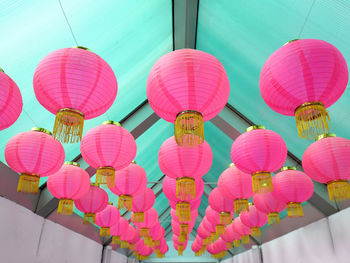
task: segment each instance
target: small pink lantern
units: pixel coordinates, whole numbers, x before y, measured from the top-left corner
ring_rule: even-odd
[[[221,235],[221,237],[225,242],[226,240],[227,244],[233,243],[234,247],[240,247],[241,243],[240,245],[241,234],[240,234],[233,229],[233,224],[231,223],[230,225],[226,226],[225,231],[225,233]],[[229,249],[230,248],[233,246],[229,245]]]
[[[194,225],[197,217],[198,215],[198,211],[197,209],[193,210],[191,210],[191,220],[189,221],[180,221],[179,217],[176,214],[176,210],[172,208],[170,213],[173,221],[177,222],[180,226],[180,233],[187,234],[188,234],[191,232]]]
[[[149,229],[153,227],[158,221],[158,214],[156,210],[157,209],[152,208],[144,212],[144,222],[140,223],[134,223],[135,226],[139,228],[140,228],[140,235],[143,237],[148,238],[149,236]],[[133,213],[132,216],[132,221],[134,221],[133,218]]]
[[[121,236],[126,234],[124,233],[128,231],[129,222],[124,217],[120,216],[118,223],[115,224],[110,227],[110,235],[112,235],[112,244],[117,244],[119,245],[121,241]]]
[[[23,106],[22,97],[19,89],[15,82],[0,68],[0,126],[0,130],[3,130],[11,126],[17,120],[21,113]]]
[[[303,172],[297,171],[295,167],[283,167],[280,173],[276,174],[273,178],[273,183],[275,190],[273,193],[276,198],[286,203],[287,207],[288,217],[303,217],[303,212],[301,203],[306,201],[312,196],[314,187],[311,179]]]
[[[101,227],[100,232],[100,236],[102,237],[106,237],[110,235],[110,228],[114,225],[118,224],[121,218],[119,210],[111,203],[109,203],[104,210],[96,214],[96,219],[95,221],[97,225]],[[120,232],[120,236],[122,232]]]
[[[95,219],[96,213],[101,212],[108,204],[108,199],[109,199],[108,195],[103,189],[99,188],[97,184],[91,184],[90,187],[89,192],[81,198],[74,201],[74,203],[77,209],[83,212],[84,212],[84,216],[83,221],[84,224],[88,222],[92,224],[96,223],[95,222]]]
[[[273,188],[271,180],[271,173],[281,168],[285,161],[287,156],[287,147],[284,141],[280,135],[270,130],[266,130],[263,126],[253,126],[248,128],[246,133],[241,134],[234,142],[231,149],[231,157],[236,167],[244,172],[252,174],[252,184],[254,193],[262,193],[271,192]]]
[[[215,210],[209,205],[206,209],[205,214],[208,220],[211,224],[215,225],[216,229],[216,234],[219,235],[224,234],[225,230],[225,224],[222,224],[221,220],[220,219],[220,213]],[[230,215],[230,222],[232,221],[233,217],[233,212],[231,212]]]
[[[216,116],[224,107],[227,103],[230,91],[229,82],[227,75],[223,66],[215,57],[207,53],[193,49],[181,49],[169,53],[160,58],[151,69],[147,81],[147,96],[152,109],[163,119],[169,122],[175,123],[175,138],[177,143],[181,146],[196,146],[204,142],[204,131],[203,122],[207,121]]]
[[[234,200],[234,211],[237,215],[243,210],[249,210],[248,199],[253,196],[252,183],[251,175],[243,172],[237,168],[234,164],[230,164],[229,168],[226,169],[220,176],[218,180],[218,188],[225,198]]]
[[[249,236],[251,233],[251,228],[243,224],[240,217],[237,217],[237,218],[233,220],[232,225],[233,230],[239,234],[241,235],[241,239],[243,244],[249,244],[250,240]]]
[[[256,237],[260,237],[261,233],[260,228],[264,226],[267,223],[268,219],[267,214],[258,210],[255,206],[256,205],[251,205],[249,209],[249,211],[244,211],[240,214],[240,218],[243,224],[251,228],[251,235]]]
[[[190,212],[191,210],[190,214],[193,210],[197,210],[199,207],[201,203],[201,198],[197,196],[193,201],[189,202],[190,206]],[[169,204],[171,208],[176,210],[177,201],[176,203],[176,201],[168,200],[169,202]],[[188,219],[189,218],[182,220],[184,221],[191,221]]]
[[[173,219],[171,223],[172,227],[172,231],[175,237],[175,235],[176,235],[178,239],[178,243],[187,243],[188,239],[188,234],[181,232],[180,225],[180,224],[176,222]]]
[[[350,186],[348,181],[350,180],[350,140],[339,137],[335,137],[335,134],[327,134],[319,137],[319,140],[309,146],[304,153],[302,161],[303,168],[307,175],[316,181],[327,185],[330,201],[343,201],[350,198]]]
[[[49,176],[57,172],[62,166],[64,161],[65,155],[64,149],[60,142],[56,140],[51,136],[52,134],[48,130],[40,128],[33,128],[32,131],[23,132],[16,135],[9,140],[5,149],[5,158],[8,166],[21,175],[19,181],[17,189],[18,192],[31,193],[35,194],[38,192],[40,177],[44,177]]]
[[[301,39],[291,41],[274,52],[266,61],[262,69],[260,76],[260,90],[263,98],[270,108],[281,114],[289,116],[295,116],[299,137],[306,139],[315,139],[321,134],[329,133],[330,121],[326,108],[335,103],[345,91],[348,81],[348,70],[346,61],[342,55],[336,47],[324,41],[316,39]]]
[[[208,245],[211,241],[211,233],[204,227],[203,220],[202,222],[199,226],[197,230],[197,233],[199,237],[203,239],[203,243],[206,245]]]
[[[182,256],[183,255],[183,251],[186,249],[187,243],[187,241],[185,244],[179,243],[179,244],[175,242],[173,242],[173,243],[175,250],[179,251],[178,252],[178,256]]]
[[[59,214],[70,215],[73,211],[73,201],[81,198],[86,195],[89,191],[90,187],[90,178],[88,173],[84,169],[80,168],[78,163],[72,162],[65,162],[60,170],[54,174],[48,177],[47,184],[48,189],[53,196],[60,199],[57,212]]]
[[[143,191],[138,194],[133,196],[132,202],[133,222],[136,223],[140,223],[144,222],[144,212],[153,207],[153,206],[155,202],[155,197],[154,193],[152,189],[146,187]]]
[[[137,231],[133,226],[129,224],[127,229],[129,229],[120,235],[121,243],[121,248],[128,248],[129,246],[129,241],[132,240],[135,236],[137,232]]]
[[[210,206],[215,210],[220,213],[220,223],[221,225],[225,225],[231,223],[232,217],[232,213],[234,210],[234,202],[232,199],[228,199],[224,197],[224,196],[219,189],[220,188],[214,188],[209,195],[208,201]]]
[[[156,224],[157,228],[153,227],[154,228],[150,229],[150,236],[154,242],[153,247],[159,246],[160,244],[160,240],[164,237],[165,233],[165,229],[159,224],[159,228]]]
[[[110,190],[114,193],[119,196],[118,204],[118,208],[125,208],[131,211],[132,209],[132,197],[142,192],[146,188],[147,184],[147,176],[145,170],[140,166],[133,162],[126,167],[118,171],[118,175],[115,178],[114,182],[108,180],[107,184]]]
[[[269,192],[271,193],[259,194],[254,195],[253,200],[255,207],[259,210],[268,215],[268,223],[269,225],[277,223],[278,223],[279,225],[280,221],[279,213],[283,211],[286,207],[286,203],[283,202],[277,199],[273,194],[273,192]]]
[[[136,156],[137,146],[134,137],[126,129],[122,128],[119,123],[111,121],[105,121],[103,124],[95,127],[86,132],[81,142],[80,148],[82,156],[87,163],[96,169],[96,183],[101,184],[107,184],[107,177],[113,183],[115,179],[115,171],[127,167]]]
[[[140,236],[139,230],[137,229],[135,229],[135,237],[134,235],[133,239],[129,240],[129,249],[133,251],[135,251],[135,244],[139,241],[141,237]]]
[[[213,155],[209,144],[205,141],[197,147],[180,147],[176,142],[174,137],[171,137],[162,144],[159,151],[158,160],[159,166],[163,173],[168,176],[176,179],[176,195],[178,199],[194,198],[196,197],[195,180],[206,174],[210,169],[212,163]]]
[[[69,143],[80,142],[83,131],[84,120],[92,119],[105,113],[112,106],[117,94],[117,80],[111,67],[99,56],[85,48],[79,47],[76,48],[63,48],[50,53],[40,61],[35,71],[33,81],[34,92],[39,103],[49,111],[56,116],[53,132],[54,136],[62,142]]]
[[[218,234],[216,233],[216,229],[215,225],[214,225],[210,222],[206,216],[205,215],[202,221],[204,228],[208,230],[210,233],[210,238],[211,242],[215,241],[218,237]]]

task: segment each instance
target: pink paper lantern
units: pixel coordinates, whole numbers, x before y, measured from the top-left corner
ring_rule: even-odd
[[[250,205],[249,211],[244,211],[240,214],[240,218],[243,224],[251,228],[251,235],[256,237],[260,237],[261,233],[260,228],[264,226],[268,221],[268,217],[266,213],[260,211],[254,206],[256,205]]]
[[[92,224],[96,223],[95,222],[95,219],[96,213],[101,212],[108,204],[108,199],[109,199],[108,195],[103,189],[99,188],[97,184],[91,184],[90,187],[89,192],[81,198],[74,201],[76,208],[84,213],[83,223],[87,223],[88,222]]]
[[[151,208],[152,208],[155,202],[155,198],[156,198],[152,189],[146,187],[144,190],[133,196],[132,201],[133,222],[136,223],[142,223],[144,220],[144,211],[146,211]]]
[[[204,228],[210,232],[210,239],[212,242],[218,238],[218,234],[216,232],[216,226],[211,223],[207,218],[205,215],[202,221]]]
[[[112,244],[117,244],[119,245],[121,241],[121,236],[126,234],[124,233],[128,231],[129,222],[124,217],[120,216],[119,220],[117,223],[110,226],[110,235],[112,235]]]
[[[176,179],[176,196],[183,199],[190,197],[195,198],[195,179],[205,175],[210,169],[212,163],[213,155],[209,144],[205,141],[197,147],[192,147],[188,148],[179,146],[176,142],[174,136],[169,138],[161,145],[158,156],[158,160],[159,166],[163,173],[168,176]]]
[[[197,233],[199,237],[203,239],[204,244],[207,245],[210,243],[211,235],[210,231],[205,228],[203,222],[202,220],[202,222],[199,226],[197,230]]]
[[[105,237],[110,235],[110,228],[114,225],[118,224],[121,218],[119,210],[111,203],[109,203],[104,210],[96,214],[96,219],[95,221],[97,225],[101,227],[100,232],[100,236]],[[120,232],[120,234],[122,233],[124,232]]]
[[[332,134],[320,136],[319,140],[309,146],[304,153],[302,161],[303,168],[307,175],[316,181],[327,185],[330,201],[343,201],[350,198],[350,186],[348,181],[350,180],[350,140],[336,136]]]
[[[251,175],[243,172],[237,168],[234,164],[230,164],[229,168],[226,169],[220,176],[218,180],[218,188],[225,198],[234,200],[234,211],[237,215],[243,210],[249,210],[248,199],[253,196],[252,183]]]
[[[129,241],[133,239],[136,234],[137,231],[136,230],[133,226],[129,224],[127,230],[128,231],[126,231],[120,235],[121,243],[120,247],[123,248],[128,248],[129,246]]]
[[[208,220],[211,224],[215,225],[216,229],[216,234],[219,235],[223,234],[225,231],[225,224],[223,224],[221,220],[220,213],[215,210],[209,205],[206,209],[205,214]],[[232,212],[228,215],[230,216],[229,221],[231,222],[233,218],[233,212]]]
[[[182,256],[183,255],[183,251],[186,249],[187,243],[187,242],[184,244],[180,243],[182,244],[178,244],[175,242],[173,242],[173,245],[176,251],[177,249],[178,253],[178,256]]]
[[[225,233],[221,235],[221,238],[228,243],[233,243],[234,247],[240,247],[240,240],[242,235],[235,231],[233,227],[233,226],[232,222],[230,225],[226,226],[225,231]]]
[[[151,69],[147,82],[147,95],[150,105],[157,115],[169,122],[175,123],[175,138],[177,143],[181,146],[195,146],[204,142],[204,133],[203,122],[207,121],[216,116],[224,107],[228,100],[230,90],[228,77],[222,64],[213,56],[209,54],[198,50],[190,49],[181,49],[169,53],[160,58]]]
[[[254,195],[253,200],[255,207],[259,210],[268,215],[268,224],[280,223],[280,220],[279,213],[283,211],[286,207],[286,203],[283,202],[277,199],[273,194],[273,192],[269,192],[271,193],[259,194]]]
[[[224,196],[219,189],[220,188],[214,188],[209,195],[208,201],[210,206],[215,210],[220,213],[220,224],[225,225],[231,223],[232,217],[232,213],[234,210],[234,202],[232,199],[228,199],[224,197]]]
[[[241,134],[234,142],[231,149],[231,157],[236,167],[244,172],[252,174],[252,184],[254,193],[262,193],[271,192],[273,188],[271,180],[271,173],[281,168],[285,161],[287,156],[287,147],[284,141],[280,135],[270,130],[266,130],[263,126],[253,126],[248,128],[246,133]]]
[[[132,197],[142,192],[146,188],[147,184],[147,176],[145,170],[140,166],[135,163],[130,163],[128,166],[118,171],[114,182],[108,180],[107,184],[110,190],[115,194],[119,196],[118,204],[118,208],[125,208],[131,211],[132,209]]]
[[[94,53],[83,48],[63,48],[50,53],[40,61],[35,71],[33,81],[34,92],[39,103],[49,111],[56,116],[53,132],[54,136],[63,142],[72,143],[80,141],[82,136],[84,121],[101,115],[109,109],[115,100],[117,93],[117,81],[113,71],[109,65],[100,57]]]
[[[303,172],[297,171],[295,167],[283,167],[281,172],[277,174],[273,177],[273,183],[275,190],[273,193],[276,198],[286,203],[287,207],[288,217],[303,217],[303,212],[301,203],[306,201],[312,196],[314,187],[311,179]]]
[[[158,226],[156,230],[153,229],[155,228],[154,226],[151,230],[150,228],[150,236],[154,242],[154,247],[159,246],[160,244],[160,240],[164,237],[165,233],[165,229],[159,224],[159,228]]]
[[[53,196],[60,199],[57,212],[59,214],[70,215],[73,211],[73,201],[81,198],[86,195],[89,191],[90,187],[90,178],[88,173],[84,169],[80,168],[78,163],[72,162],[65,162],[61,169],[54,174],[48,177],[47,184],[48,189]]]
[[[179,224],[180,228],[180,233],[187,234],[189,234],[192,230],[195,224],[196,219],[198,215],[198,210],[192,210],[191,213],[191,220],[189,221],[180,221],[179,217],[176,215],[176,211],[175,209],[171,209],[171,214],[170,212],[173,221]]]
[[[140,223],[134,223],[135,226],[139,228],[140,228],[140,234],[141,236],[146,238],[149,237],[149,229],[153,227],[158,221],[158,214],[156,210],[157,209],[152,208],[144,212],[144,222]],[[132,222],[133,220],[133,213],[132,215]]]
[[[232,227],[234,231],[241,235],[241,239],[243,244],[249,244],[250,240],[249,236],[251,233],[251,228],[243,224],[240,217],[238,217],[234,219],[232,223]]]
[[[341,96],[345,90],[348,82],[348,73],[347,64],[344,58],[337,48],[330,44],[324,41],[316,39],[299,39],[301,40],[291,41],[274,52],[266,61],[262,69],[260,76],[260,90],[263,98],[270,108],[279,113],[284,115],[291,116],[295,115],[299,137],[307,139],[314,139],[318,136],[329,132],[330,121],[326,108],[335,103]]]
[[[133,238],[134,239],[129,240],[129,249],[133,251],[135,251],[135,244],[139,241],[141,237],[140,236],[139,230],[137,229],[135,229],[135,234]]]
[[[16,135],[9,140],[5,148],[5,158],[8,166],[21,175],[19,181],[17,189],[18,192],[32,193],[36,193],[38,192],[40,177],[45,177],[56,173],[62,166],[64,161],[65,155],[64,149],[60,142],[54,139],[49,131],[41,128],[33,128],[32,131],[23,132]]]
[[[136,156],[137,146],[134,137],[125,129],[121,127],[119,123],[111,121],[107,121],[100,125],[95,127],[86,132],[81,142],[80,148],[82,156],[87,163],[96,169],[96,183],[101,184],[107,184],[107,178],[110,178],[110,182],[114,182],[115,176],[115,171],[127,167]]]
[[[14,81],[0,68],[0,126],[0,130],[3,130],[11,126],[18,118],[21,113],[23,105],[22,98],[20,91],[18,87]]]

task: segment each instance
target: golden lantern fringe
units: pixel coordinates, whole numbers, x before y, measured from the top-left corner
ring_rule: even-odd
[[[181,200],[194,199],[196,196],[195,179],[190,177],[180,177],[182,178],[177,178],[176,183],[176,197]]]
[[[216,235],[220,236],[221,235],[225,233],[225,225],[216,225]]]
[[[121,241],[120,238],[120,236],[112,236],[112,244],[119,245]]]
[[[350,199],[350,186],[348,181],[344,180],[335,180],[337,181],[332,181],[327,184],[327,186],[329,197],[331,201],[335,201],[340,202],[345,200]]]
[[[305,103],[299,106],[295,111],[295,116],[298,133],[299,137],[305,139],[310,139],[308,140],[316,139],[320,135],[329,133],[331,124],[329,115],[326,109],[322,103],[318,102],[308,102],[310,103]]]
[[[231,223],[231,214],[227,212],[221,212],[219,216],[220,218],[220,224],[222,225],[226,225]]]
[[[155,240],[154,243],[154,247],[156,247],[160,245],[160,240]]]
[[[135,258],[138,254],[138,252],[137,251],[133,251],[133,256],[135,256]]]
[[[209,245],[211,243],[210,238],[211,237],[206,237],[208,238],[203,239],[203,244],[205,245]]]
[[[280,220],[279,213],[275,212],[270,212],[272,213],[268,213],[268,223],[269,225],[276,224],[280,224]]]
[[[242,235],[241,239],[243,244],[249,244],[250,243],[250,239],[249,235]]]
[[[195,255],[196,257],[201,256],[199,252],[196,252]]]
[[[132,210],[132,196],[128,195],[120,195],[118,201],[118,209],[122,209],[124,208],[130,211]]]
[[[178,247],[178,255],[181,256],[183,255],[184,247],[182,244],[179,244]]]
[[[180,222],[184,222],[191,221],[191,216],[190,203],[184,202],[178,202],[176,205],[176,216],[179,218]]]
[[[155,253],[157,258],[163,258],[165,256],[163,254],[159,253]]]
[[[100,232],[100,236],[103,237],[108,237],[110,234],[110,228],[108,227],[101,227]]]
[[[60,199],[57,212],[58,214],[67,215],[71,215],[73,212],[73,200],[69,199]]]
[[[128,248],[128,242],[123,240],[121,242],[121,248]]]
[[[291,202],[287,204],[287,211],[288,217],[303,217],[303,212],[301,203],[295,202]]]
[[[133,243],[129,243],[129,249],[131,250],[135,250],[135,244]]]
[[[214,242],[218,237],[219,236],[215,233],[217,232],[212,232],[210,238],[211,242]]]
[[[35,174],[23,173],[22,173],[19,179],[19,180],[17,188],[17,192],[29,193],[36,194],[38,193],[39,184],[40,180],[40,176]]]
[[[259,227],[252,227],[251,230],[251,236],[256,237],[261,237],[261,231]]]
[[[242,211],[249,211],[249,204],[247,199],[237,199],[235,200],[234,201],[234,212],[239,215],[241,212]]]
[[[107,167],[99,167],[96,172],[96,179],[95,183],[99,185],[104,184],[108,184],[108,187],[112,188],[114,187],[115,179],[115,170],[113,167],[109,167],[105,166]]]
[[[187,224],[180,224],[180,234],[183,233],[184,234],[188,234],[189,232],[189,225]]]
[[[270,172],[264,171],[260,171],[252,174],[252,180],[253,192],[256,193],[268,193],[273,191],[273,187],[272,183],[271,176]]]
[[[202,114],[198,112],[194,111],[185,111],[178,114],[176,118],[175,125],[175,139],[178,145],[182,147],[194,147],[204,142],[204,124]]]
[[[95,218],[96,214],[94,213],[84,213],[83,222],[83,224],[90,223],[90,224],[94,224],[95,222]]]
[[[150,236],[146,236],[145,238],[144,236],[144,242],[147,246],[152,247],[153,243],[152,238]]]
[[[147,228],[140,228],[140,236],[143,237],[149,237],[149,229]]]
[[[240,240],[234,240],[233,243],[234,247],[240,247],[241,245],[241,244]]]
[[[84,114],[76,110],[72,109],[65,108],[60,110],[57,112],[54,126],[53,131],[53,136],[57,139],[63,143],[75,143],[80,141],[82,137],[84,122]]]
[[[187,234],[180,233],[179,238],[179,242],[182,243],[186,242],[187,240]]]
[[[144,212],[134,212],[133,215],[133,223],[143,223],[144,221]]]
[[[160,249],[158,248],[156,249],[155,250],[156,255],[157,254],[161,254],[160,251]]]
[[[233,246],[232,242],[227,242],[226,245],[227,249],[231,249]]]

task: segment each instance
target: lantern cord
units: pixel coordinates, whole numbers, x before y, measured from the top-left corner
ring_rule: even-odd
[[[61,0],[58,0],[58,1],[60,5],[60,7],[64,16],[68,26],[71,32],[73,38],[76,45],[77,46],[79,46],[75,36],[73,32],[72,28],[67,17],[62,5]]]
[[[310,15],[316,1],[317,0],[314,0],[311,6],[305,19],[300,31],[298,35],[298,39],[299,39],[303,31],[308,19],[309,19]]]

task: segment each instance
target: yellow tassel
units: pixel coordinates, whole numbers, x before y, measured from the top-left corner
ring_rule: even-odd
[[[220,236],[220,235],[225,233],[225,226],[223,225],[216,225],[216,235]]]
[[[212,242],[210,242],[210,237],[206,237],[208,238],[203,239],[203,243],[204,245],[208,245]]]
[[[71,215],[73,212],[73,200],[69,199],[60,199],[57,212],[58,214],[67,215]]]
[[[225,225],[230,224],[231,222],[231,214],[227,212],[221,212],[219,218],[220,216],[220,224]]]
[[[234,202],[234,212],[239,215],[242,211],[249,211],[249,204],[247,199],[236,199]]]
[[[241,239],[243,244],[249,244],[250,243],[250,239],[249,235],[242,235]]]
[[[236,247],[240,247],[241,245],[241,244],[240,240],[234,240],[233,244],[235,248]]]
[[[94,224],[95,222],[95,215],[97,214],[93,213],[85,213],[83,219],[83,224],[90,223],[90,224]]]
[[[108,237],[110,234],[110,228],[108,227],[101,227],[100,232],[100,236],[103,237]]]
[[[146,236],[145,238],[144,236],[144,241],[147,246],[151,247],[153,244],[152,238],[150,236]]]
[[[230,242],[227,242],[226,245],[227,249],[231,249],[233,246],[234,245]]]
[[[183,243],[187,241],[187,234],[181,234],[180,232],[179,238],[179,242],[182,243]]]
[[[120,238],[120,236],[112,236],[112,244],[117,245],[119,245],[121,241]]]
[[[39,184],[40,180],[40,176],[35,174],[23,173],[22,173],[19,179],[17,190],[17,192],[29,193],[36,194],[38,193]]]
[[[99,185],[103,184],[107,184],[109,188],[113,188],[114,187],[115,179],[115,170],[113,167],[109,167],[105,166],[107,167],[99,167],[96,172],[96,179],[95,183]]]
[[[202,114],[198,112],[194,111],[183,111],[177,115],[175,123],[175,139],[178,145],[182,147],[194,147],[204,142],[204,124]]]
[[[120,195],[118,201],[118,209],[122,209],[124,208],[130,211],[132,210],[132,196],[128,195]]]
[[[155,253],[157,254],[161,254],[160,251],[160,249],[155,249]]]
[[[189,232],[189,225],[187,224],[180,224],[180,234],[188,234]]]
[[[195,179],[194,178],[186,177],[180,177],[182,178],[177,178],[176,183],[176,197],[182,200],[193,199],[196,197]]]
[[[128,248],[128,242],[123,240],[121,242],[121,248]]]
[[[201,253],[197,252],[195,254],[196,257],[200,256],[200,254]]]
[[[154,243],[154,247],[156,247],[160,246],[160,240],[155,240]]]
[[[270,212],[272,213],[268,213],[268,223],[269,225],[276,224],[280,224],[280,220],[279,213],[275,212]]]
[[[324,105],[320,102],[309,102],[303,104],[296,108],[295,112],[295,116],[298,133],[299,137],[305,139],[310,139],[308,140],[316,139],[320,135],[329,133],[331,124],[329,115]]]
[[[265,193],[272,192],[273,190],[271,176],[270,172],[264,171],[259,171],[252,174],[252,178],[253,192],[256,193]]]
[[[218,238],[218,235],[215,233],[217,232],[212,232],[210,238],[212,243],[213,242]]]
[[[147,228],[140,228],[140,236],[143,237],[149,237],[149,229]]]
[[[328,183],[327,182],[327,187],[330,200],[340,202],[345,200],[350,199],[350,186],[348,181],[344,180],[335,180],[337,181],[332,181]]]
[[[135,244],[133,243],[129,243],[129,249],[133,251],[134,249],[135,251]]]
[[[261,237],[261,231],[259,227],[252,227],[251,230],[251,235],[255,237]]]
[[[178,246],[178,255],[181,256],[183,255],[184,246],[180,244]]]
[[[75,143],[80,141],[82,137],[84,121],[84,114],[76,110],[72,109],[65,108],[60,110],[57,112],[53,132],[53,136],[57,139],[63,143]]]
[[[133,215],[133,223],[143,223],[144,221],[144,212],[134,212]]]
[[[186,222],[191,221],[191,216],[190,203],[184,202],[178,202],[176,205],[176,216],[179,218],[180,222]]]
[[[287,211],[288,217],[295,217],[295,218],[299,217],[303,217],[303,212],[301,203],[295,202],[291,202],[287,204]]]

